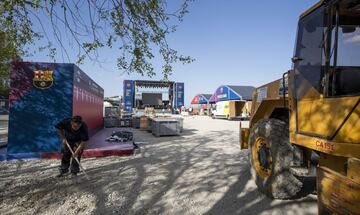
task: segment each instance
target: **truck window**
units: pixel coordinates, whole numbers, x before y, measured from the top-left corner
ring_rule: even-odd
[[[321,81],[323,73],[324,65],[322,58],[323,54],[323,48],[324,32],[326,31],[324,15],[324,9],[325,8],[321,7],[314,11],[310,14],[299,21],[297,39],[295,50],[295,55],[299,60],[294,63],[296,89],[296,98],[309,98],[318,97],[322,91]],[[318,93],[308,93],[314,91]],[[313,90],[309,89],[313,88]]]
[[[332,56],[332,63],[331,67],[334,68],[334,75],[332,77],[331,83],[332,87],[331,86],[333,96],[350,95],[356,95],[360,94],[360,17],[360,12],[357,10],[352,10],[348,8],[350,7],[343,5],[345,6],[341,6],[338,12],[339,16],[338,23],[339,23],[338,32],[337,43],[335,43],[336,39],[336,27],[333,28],[332,37],[332,44],[334,48],[337,48],[336,56]],[[352,5],[353,8],[358,8],[360,4],[358,2],[356,6]],[[336,61],[333,60],[336,58]]]
[[[338,38],[338,47],[337,66],[356,67],[360,67],[360,17],[358,19],[359,21],[358,25],[344,26],[346,25],[340,26],[339,25]]]

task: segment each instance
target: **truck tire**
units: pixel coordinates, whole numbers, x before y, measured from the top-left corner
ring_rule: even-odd
[[[251,166],[251,172],[252,176],[255,181],[258,188],[269,197],[277,199],[290,199],[295,197],[300,191],[302,187],[302,181],[297,178],[290,172],[289,168],[291,163],[294,158],[294,151],[293,147],[289,142],[289,134],[288,125],[283,121],[276,119],[265,119],[257,122],[251,130],[249,138],[249,158]]]

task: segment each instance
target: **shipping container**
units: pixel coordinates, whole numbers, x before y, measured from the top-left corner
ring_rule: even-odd
[[[152,119],[152,134],[158,137],[161,136],[167,136],[176,135],[180,135],[181,129],[181,127],[180,120],[173,118],[156,118]]]
[[[9,132],[7,153],[9,158],[35,158],[40,156],[40,153],[47,152],[56,152],[60,151],[60,140],[54,127],[56,123],[65,118],[69,118],[74,115],[80,115],[87,124],[91,135],[103,128],[103,100],[104,92],[102,88],[97,84],[74,64],[41,63],[27,62],[15,62],[12,66],[10,81],[10,95]]]

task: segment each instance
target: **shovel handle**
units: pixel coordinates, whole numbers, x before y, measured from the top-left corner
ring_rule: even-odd
[[[65,143],[68,148],[70,151],[74,160],[77,162],[82,172],[84,172],[85,176],[89,181],[90,179],[87,174],[85,170],[80,163],[77,157],[74,156],[74,152],[68,143],[66,139],[65,142]]]

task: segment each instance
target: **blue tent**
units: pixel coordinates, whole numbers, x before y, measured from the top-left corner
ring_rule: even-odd
[[[205,104],[209,103],[209,100],[211,96],[211,94],[199,94],[195,96],[192,100],[191,104]]]
[[[252,86],[239,86],[227,85],[223,85],[218,88],[212,96],[209,102],[225,101],[232,100],[245,100],[247,101],[252,100],[252,96],[253,92],[256,88]]]

